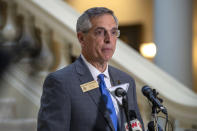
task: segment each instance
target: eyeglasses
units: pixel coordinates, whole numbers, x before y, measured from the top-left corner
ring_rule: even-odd
[[[106,35],[108,31],[104,28],[103,27],[99,27],[94,30],[94,35],[97,37],[105,37],[105,35]],[[110,36],[115,37],[119,37],[120,35],[120,30],[116,29],[118,28],[114,28],[110,30],[109,31]]]
[[[104,37],[107,33],[108,31],[104,28],[98,27],[100,28],[96,28],[94,31],[95,36],[100,37]],[[118,28],[114,28],[110,30],[109,33],[112,37],[119,37],[120,35],[120,30],[116,29]]]

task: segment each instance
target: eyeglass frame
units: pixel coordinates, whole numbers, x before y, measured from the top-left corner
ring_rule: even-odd
[[[108,31],[103,27],[96,27],[98,28],[94,29],[94,35],[97,37],[105,37],[105,35],[106,35]],[[113,28],[109,31],[111,36],[115,36],[117,39],[120,35],[120,30],[117,28],[115,27]],[[117,34],[115,35],[113,35],[112,31],[115,30]],[[87,33],[91,30],[86,30],[88,31],[83,31],[83,33]],[[99,30],[103,31],[103,33],[99,34],[98,31]]]

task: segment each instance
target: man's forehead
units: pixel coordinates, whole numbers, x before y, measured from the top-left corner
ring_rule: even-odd
[[[110,14],[103,14],[101,15],[95,16],[90,19],[90,21],[94,21],[97,20],[108,17],[109,18],[113,19],[114,23],[115,21],[114,17]]]
[[[109,14],[102,14],[104,15],[97,16],[92,18],[90,21],[92,25],[92,27],[96,28],[99,27],[104,27],[105,28],[107,26],[113,28],[117,27],[117,24],[113,16]]]

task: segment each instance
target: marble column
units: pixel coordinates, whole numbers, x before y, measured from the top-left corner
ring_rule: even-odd
[[[155,63],[165,71],[171,75],[185,85],[190,88],[193,88],[192,81],[192,7],[193,1],[191,0],[155,0],[154,3],[154,42],[156,43],[157,47],[157,54],[155,58]]]

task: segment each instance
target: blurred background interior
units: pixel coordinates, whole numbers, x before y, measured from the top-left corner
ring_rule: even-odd
[[[80,54],[80,46],[77,39],[75,31],[76,20],[82,12],[91,7],[102,6],[112,9],[119,20],[119,27],[121,34],[117,44],[117,49],[110,63],[134,77],[136,81],[139,107],[146,127],[151,118],[151,107],[147,100],[141,93],[141,89],[144,85],[148,85],[158,91],[160,97],[164,100],[163,104],[168,110],[169,118],[175,131],[192,131],[197,130],[197,35],[197,0],[112,0],[38,0],[0,0],[0,131],[36,131],[36,123],[37,115],[40,104],[40,98],[42,91],[42,86],[44,79],[49,72],[59,69],[73,62]],[[161,118],[159,120],[160,125],[164,125],[165,120]]]

